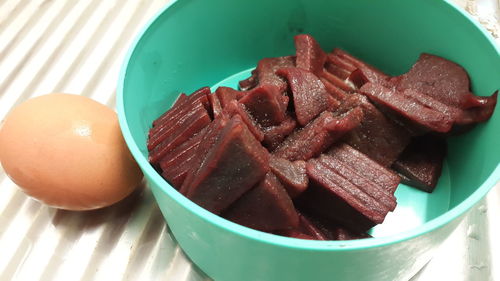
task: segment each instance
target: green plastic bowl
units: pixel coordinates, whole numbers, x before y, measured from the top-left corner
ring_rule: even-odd
[[[428,262],[437,246],[455,229],[467,211],[486,195],[500,178],[500,113],[496,112],[488,123],[479,125],[471,132],[449,140],[449,152],[442,177],[435,192],[431,195],[400,185],[397,192],[398,208],[383,223],[372,231],[375,238],[351,241],[308,241],[277,236],[257,231],[232,223],[205,210],[188,200],[168,184],[147,162],[146,136],[153,120],[170,107],[180,92],[189,93],[203,86],[232,85],[247,74],[260,58],[294,54],[293,36],[299,33],[311,33],[328,52],[334,47],[341,47],[393,75],[406,72],[422,51],[439,55],[461,64],[470,74],[474,92],[480,95],[489,95],[500,87],[500,52],[491,37],[468,16],[448,2],[432,0],[350,0],[283,0],[275,1],[261,0],[243,1],[221,0],[182,0],[170,4],[147,25],[137,39],[127,57],[120,77],[117,100],[120,123],[128,146],[142,169],[171,231],[186,254],[208,275],[217,280],[407,280]]]

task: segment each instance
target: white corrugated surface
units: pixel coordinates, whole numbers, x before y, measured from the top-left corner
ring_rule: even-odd
[[[171,235],[149,190],[144,187],[116,206],[101,210],[88,212],[71,212],[52,209],[42,205],[21,193],[0,168],[0,281],[19,280],[205,280],[206,276],[188,261]],[[114,108],[115,102],[115,89],[119,70],[123,57],[133,38],[146,21],[170,0],[91,0],[81,1],[59,0],[0,0],[0,121],[12,107],[31,97],[52,92],[80,93]],[[437,255],[413,280],[495,280],[500,280],[500,241],[493,239],[500,236],[500,187],[498,184],[480,206],[474,209],[453,235],[444,244]]]

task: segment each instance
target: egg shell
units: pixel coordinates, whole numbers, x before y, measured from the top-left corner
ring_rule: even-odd
[[[86,210],[95,209],[111,205],[129,195],[140,182],[142,178],[142,173],[129,151],[122,136],[116,114],[113,110],[89,98],[68,94],[50,94],[31,99],[19,105],[10,112],[0,129],[0,161],[8,176],[27,194],[53,207],[71,210]]]

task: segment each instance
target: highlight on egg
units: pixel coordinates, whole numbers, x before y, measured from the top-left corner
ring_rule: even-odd
[[[128,149],[121,133],[116,113],[111,109],[89,98],[77,95],[54,93],[33,98],[17,106],[8,114],[0,128],[0,162],[8,176],[28,195],[52,207],[70,210],[89,210],[109,206],[128,196],[140,183],[143,175]]]

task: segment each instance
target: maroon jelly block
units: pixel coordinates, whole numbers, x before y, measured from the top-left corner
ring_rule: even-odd
[[[458,64],[437,56],[423,53],[412,67],[409,72],[403,75],[397,87],[399,90],[412,89],[432,97],[450,106],[455,106],[460,108],[470,91],[470,82],[467,72]]]
[[[331,167],[316,159],[312,159],[307,162],[306,170],[312,184],[309,187],[299,198],[300,204],[312,212],[324,216],[325,218],[333,220],[341,225],[358,232],[364,232],[377,224],[382,223],[390,209],[385,206],[334,171]]]
[[[205,112],[208,114],[202,104],[198,102],[197,104],[192,105],[187,109],[183,110],[181,114],[170,120],[167,120],[160,124],[156,127],[152,128],[149,132],[148,139],[148,150],[152,150],[167,137],[180,128],[184,127],[188,124],[194,119],[201,115]]]
[[[343,90],[330,82],[330,81],[324,78],[320,78],[320,79],[328,93],[336,100],[341,101],[345,99],[348,95],[348,93]]]
[[[370,82],[384,84],[390,77],[384,73],[373,66],[355,57],[343,50],[335,48],[332,53],[354,65],[358,69],[359,69]]]
[[[195,154],[198,146],[202,140],[207,130],[208,126],[203,129],[197,134],[171,151],[167,152],[160,162],[160,167],[164,170],[170,167],[177,165],[183,160],[180,160],[186,158],[185,154]]]
[[[394,162],[410,141],[410,135],[406,130],[389,119],[364,97],[359,99],[364,113],[364,117],[359,126],[347,134],[344,140],[345,142],[363,153],[375,161],[384,166],[388,167]]]
[[[337,87],[348,93],[355,91],[355,87],[344,80],[325,70],[326,71],[322,71],[319,75],[320,78],[325,79]]]
[[[287,88],[287,84],[285,80],[276,74],[276,71],[281,68],[290,67],[295,67],[295,57],[291,56],[284,56],[286,57],[267,58],[261,59],[258,63],[256,69],[259,85],[273,85],[277,87],[280,92],[284,92]]]
[[[172,108],[167,111],[154,121],[153,122],[153,128],[167,120],[171,119],[172,116],[178,113],[178,110],[185,108],[189,108],[189,104],[194,104],[200,101],[207,106],[207,97],[210,92],[210,88],[206,87],[203,87],[198,90],[194,92],[185,99],[183,98],[179,98],[178,102],[176,102]]]
[[[426,107],[442,113],[448,116],[455,121],[457,121],[463,113],[461,109],[445,104],[432,97],[411,89],[407,89],[399,92],[403,96],[416,102]]]
[[[371,238],[372,236],[365,232],[361,232],[361,233],[354,232],[344,227],[338,226],[336,228],[332,230],[333,241],[334,240],[351,240],[360,239]]]
[[[176,165],[164,170],[161,174],[163,178],[167,180],[175,189],[179,190],[181,187],[191,167],[191,165],[195,160],[196,155],[194,154],[183,154],[187,158],[180,159],[183,161]]]
[[[299,221],[298,216],[292,201],[282,185],[273,173],[268,173],[263,180],[250,190],[243,195],[235,202],[221,216],[236,223],[255,229],[263,231],[270,231],[297,228]]]
[[[326,59],[326,54],[321,48],[319,44],[312,36],[305,34],[295,35],[294,39],[296,51],[296,66],[312,73],[318,75],[323,71],[323,67],[325,63]]]
[[[268,148],[270,152],[271,151],[275,150],[282,142],[286,137],[292,133],[297,126],[297,121],[293,118],[287,115],[284,121],[279,124],[280,125],[265,127],[263,128],[264,138],[262,142],[264,146]]]
[[[185,178],[190,169],[195,158],[197,149],[199,145],[202,141],[207,131],[208,126],[204,128],[204,129],[187,141],[165,154],[165,155],[160,162],[160,167],[162,171],[162,175],[165,179],[171,183],[174,188],[180,189]]]
[[[333,171],[348,181],[357,188],[365,193],[371,197],[391,211],[395,210],[396,204],[396,199],[393,194],[390,194],[384,187],[379,185],[371,180],[362,173],[359,172],[355,166],[355,163],[345,163],[342,161],[338,160],[334,157],[324,154],[326,155],[321,155],[318,159],[321,163],[328,167]]]
[[[359,89],[360,88],[369,81],[369,80],[361,70],[357,69],[356,70],[350,73],[346,79],[351,82],[354,86]]]
[[[297,210],[299,221],[298,227],[291,229],[277,231],[276,234],[289,237],[302,239],[315,240],[329,240],[329,237],[314,223],[310,220],[309,216],[307,216],[301,211]]]
[[[213,94],[208,95],[208,99],[210,104],[210,108],[211,110],[209,112],[212,118],[213,119],[219,117],[222,113],[222,107],[220,103],[219,99],[215,93],[211,93]]]
[[[498,90],[492,96],[488,97],[479,97],[472,94],[469,95],[466,102],[463,106],[465,108],[462,112],[462,115],[456,120],[456,124],[460,125],[464,125],[487,121],[492,115],[494,111],[497,102]]]
[[[327,54],[327,62],[339,68],[345,70],[349,74],[358,68],[350,62],[351,61],[345,59],[334,53],[329,53],[331,54]]]
[[[402,178],[410,181],[403,181],[403,183],[416,187],[427,192],[433,192],[441,173],[444,158],[446,154],[446,143],[444,139],[430,135],[423,136],[414,138],[410,144],[403,152],[397,160],[393,163],[392,168],[406,177]]]
[[[339,138],[359,125],[363,116],[362,110],[358,107],[341,116],[334,116],[332,112],[325,111],[318,117],[303,128],[291,134],[285,140],[273,153],[277,157],[285,158],[290,161],[303,160],[307,160],[320,154],[333,144]]]
[[[338,66],[338,65],[331,63],[328,62],[325,66],[325,70],[334,75],[344,80],[348,78],[351,74],[351,71],[349,71]]]
[[[151,128],[148,134],[149,138],[159,134],[164,131],[170,129],[172,124],[181,120],[185,119],[185,116],[191,112],[196,108],[201,107],[208,108],[204,102],[208,102],[207,96],[203,95],[202,97],[189,101],[189,100],[178,106],[168,111],[168,112],[173,113],[163,118],[161,123],[157,123],[154,127]]]
[[[263,85],[249,91],[244,97],[238,101],[245,106],[245,107],[257,122],[260,126],[271,126],[278,125],[285,120],[288,100],[289,99],[282,95],[277,87],[272,85]]]
[[[308,180],[305,169],[306,163],[300,160],[292,162],[282,158],[271,156],[270,158],[269,165],[272,172],[277,176],[280,181],[284,186],[291,198],[295,198],[307,188],[308,184]]]
[[[219,214],[223,211],[261,180],[269,170],[269,155],[267,151],[255,138],[246,126],[239,115],[234,115],[222,130],[215,143],[206,154],[202,162],[193,179],[189,184],[186,196],[194,202],[215,214]]]
[[[316,215],[309,213],[304,213],[303,211],[299,213],[299,222],[300,220],[299,228],[302,232],[309,235],[313,237],[317,240],[350,240],[368,238],[372,236],[364,232],[359,232],[350,230],[332,221]]]
[[[254,119],[250,115],[243,106],[242,104],[235,100],[229,102],[223,110],[227,113],[229,117],[231,117],[235,115],[239,115],[250,131],[259,142],[263,140],[264,138],[264,134],[259,126]]]
[[[198,171],[202,165],[203,161],[206,157],[207,152],[212,148],[217,141],[222,130],[225,127],[229,120],[225,114],[222,114],[220,118],[214,119],[204,130],[203,140],[198,146],[195,153],[195,157],[192,163],[191,162],[191,167],[188,171],[185,179],[180,189],[180,192],[185,195],[187,194],[192,183],[197,175]]]
[[[251,76],[246,79],[239,81],[239,89],[242,91],[246,91],[250,90],[256,86],[258,85],[258,80],[256,71],[255,69],[251,71]]]
[[[368,97],[373,101],[386,107],[396,112],[407,119],[429,130],[444,133],[448,132],[452,127],[454,119],[453,115],[444,113],[416,99],[414,93],[408,93],[403,94],[398,92],[395,88],[388,88],[379,84],[367,83],[360,89],[360,92]],[[439,101],[434,102],[442,105]],[[404,90],[408,92],[413,90]]]
[[[224,109],[227,105],[229,103],[233,100],[238,100],[243,97],[246,93],[244,92],[238,91],[228,87],[225,87],[221,86],[220,88],[219,86],[215,92],[218,98],[222,108]]]
[[[277,71],[278,74],[283,76],[288,80],[292,93],[296,117],[300,125],[304,126],[318,115],[325,110],[331,110],[337,105],[336,101],[332,98],[326,90],[323,84],[314,74],[299,68],[282,68]]]
[[[497,95],[495,94],[489,97],[479,97],[470,92],[470,81],[467,72],[459,65],[441,57],[423,53],[412,67],[409,72],[393,79],[399,91],[409,89],[414,90],[431,97],[447,105],[458,109],[463,110],[463,114],[455,120],[455,123],[462,126],[486,121],[491,117],[497,100]]]
[[[345,143],[340,143],[333,146],[327,151],[327,154],[336,160],[340,161],[345,164],[350,166],[354,171],[383,188],[387,193],[393,195],[401,179],[393,172],[389,169],[377,163],[364,154]]]
[[[174,126],[178,129],[170,133],[165,133],[158,137],[162,142],[155,146],[150,152],[149,162],[153,164],[157,164],[164,156],[168,152],[189,139],[199,132],[209,124],[211,120],[208,114],[204,108],[203,108],[201,112],[195,115],[194,115],[185,122],[182,122],[182,127],[179,123]]]
[[[172,104],[172,108],[182,105],[186,100],[188,96],[184,93],[181,93],[177,98],[173,105]]]
[[[299,231],[312,237],[316,240],[327,240],[331,239],[328,236],[320,226],[312,219],[310,215],[306,215],[306,214],[302,212],[298,212],[299,216]]]
[[[337,109],[333,112],[338,115],[343,114],[355,108],[361,106],[363,109],[363,105],[366,101],[367,103],[367,98],[362,95],[358,94],[348,94],[341,100],[339,105]]]
[[[208,95],[210,92],[208,88],[203,88],[186,97],[183,102],[175,103],[176,105],[170,109],[161,117],[156,120],[149,132],[148,136],[151,138],[155,135],[157,135],[166,130],[171,129],[172,125],[177,122],[186,118],[185,116],[195,108],[202,106],[207,110],[210,110],[210,105],[208,99]]]

